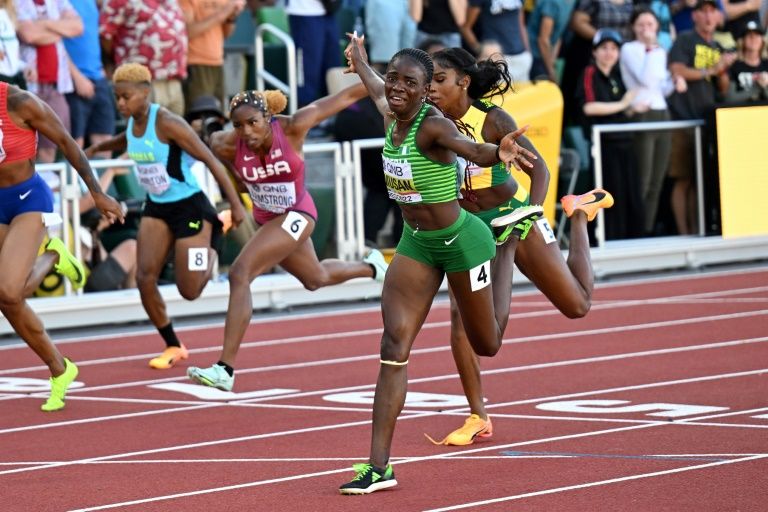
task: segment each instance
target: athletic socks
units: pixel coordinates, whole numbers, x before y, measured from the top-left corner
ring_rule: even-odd
[[[168,347],[181,347],[181,343],[177,337],[173,328],[172,323],[170,323],[163,327],[158,329],[159,334],[161,335],[165,342]]]
[[[216,364],[222,367],[227,373],[230,377],[232,377],[234,373],[234,368],[229,365],[228,364],[221,361],[218,361]]]

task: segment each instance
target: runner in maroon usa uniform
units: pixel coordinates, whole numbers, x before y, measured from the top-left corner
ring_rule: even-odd
[[[39,284],[52,265],[72,282],[75,289],[85,285],[85,274],[81,263],[74,258],[60,239],[54,237],[46,244],[44,254],[38,258],[38,251],[46,235],[46,226],[62,222],[53,211],[53,193],[35,169],[38,132],[56,144],[81,177],[92,195],[96,206],[110,222],[125,219],[119,203],[103,193],[85,155],[50,107],[33,95],[0,81],[0,267],[6,270],[0,276],[0,311],[15,331],[48,367],[51,373],[51,397],[40,407],[44,411],[54,411],[63,408],[66,390],[78,375],[77,365],[62,356],[53,344],[41,321],[25,300]]]
[[[291,115],[276,115],[286,107],[287,98],[279,91],[249,91],[238,93],[230,103],[230,115],[235,131],[215,133],[210,144],[214,153],[234,170],[239,180],[249,193],[254,206],[253,215],[260,227],[242,249],[229,271],[230,295],[225,327],[223,349],[218,362],[208,368],[189,367],[187,374],[191,379],[201,384],[228,391],[232,389],[234,382],[234,360],[252,314],[251,282],[259,275],[278,265],[298,279],[308,291],[340,283],[356,277],[370,277],[382,282],[388,265],[379,251],[371,250],[361,262],[347,262],[337,259],[318,260],[310,236],[317,222],[317,211],[313,200],[305,186],[305,165],[301,152],[306,135],[311,128],[365,96],[368,92],[361,83],[313,102]]]

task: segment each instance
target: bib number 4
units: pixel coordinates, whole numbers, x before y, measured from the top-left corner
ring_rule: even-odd
[[[490,264],[490,260],[489,260],[476,267],[469,270],[469,274],[471,287],[471,291],[477,291],[482,289],[491,284]]]

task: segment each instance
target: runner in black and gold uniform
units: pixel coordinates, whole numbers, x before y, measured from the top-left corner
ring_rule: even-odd
[[[499,140],[499,144],[478,144],[461,135],[454,124],[426,101],[432,77],[433,65],[427,53],[414,49],[402,49],[390,61],[383,81],[368,65],[361,39],[353,36],[348,54],[353,70],[359,74],[380,112],[385,116],[386,138],[384,153],[384,172],[391,197],[399,203],[404,220],[404,232],[385,279],[382,301],[384,331],[381,343],[381,362],[373,407],[372,445],[369,462],[355,466],[356,476],[352,481],[339,487],[342,494],[365,494],[397,485],[389,460],[391,443],[396,420],[404,404],[407,384],[407,364],[412,344],[425,319],[435,295],[446,275],[453,292],[472,347],[479,354],[491,356],[497,352],[508,316],[508,296],[500,315],[496,313],[490,261],[495,255],[495,244],[490,230],[476,217],[467,213],[459,205],[456,154],[485,166],[492,166],[501,160],[528,167],[535,155],[517,145],[515,141],[526,129],[515,130]]]
[[[509,240],[498,248],[492,267],[495,283],[495,292],[511,294],[513,263],[534,283],[563,314],[570,318],[583,317],[590,309],[593,280],[586,223],[592,219],[599,208],[611,206],[613,200],[608,192],[596,190],[582,196],[567,196],[562,202],[571,220],[570,248],[567,263],[563,258],[547,218],[522,222]],[[505,62],[489,60],[478,62],[467,52],[459,48],[450,48],[434,53],[433,58],[435,68],[430,97],[448,116],[456,119],[478,141],[497,142],[508,132],[516,129],[516,123],[508,113],[485,99],[509,91],[511,83]],[[514,180],[505,167],[497,165],[490,168],[469,163],[467,168],[464,195],[461,205],[490,225],[491,220],[530,203],[541,205],[545,198],[549,181],[549,171],[542,158],[538,158],[532,167],[521,167],[531,178],[531,195]],[[492,433],[492,425],[484,406],[478,358],[472,353],[456,303],[451,301],[451,346],[471,412],[464,425],[438,443],[457,445],[471,444],[475,437],[489,437]],[[530,141],[521,136],[520,145],[537,154]]]

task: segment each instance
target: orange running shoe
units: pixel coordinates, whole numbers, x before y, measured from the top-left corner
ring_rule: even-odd
[[[471,414],[465,421],[462,427],[452,432],[441,441],[436,441],[426,434],[427,439],[436,445],[450,445],[461,446],[473,444],[476,437],[484,438],[493,436],[493,430],[490,418],[484,420],[476,414]]]
[[[588,221],[592,221],[595,217],[600,208],[610,208],[614,203],[612,195],[608,192],[602,189],[595,189],[587,193],[580,195],[568,195],[561,198],[560,202],[567,216],[570,218],[575,210],[583,210],[587,215]]]
[[[159,356],[154,358],[149,361],[149,367],[156,369],[167,369],[171,368],[179,361],[188,358],[188,351],[183,344],[180,347],[170,346],[165,349]]]

